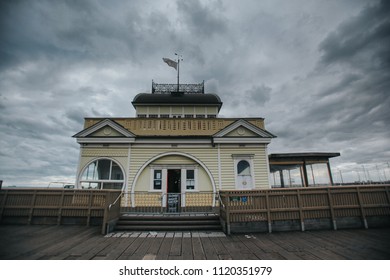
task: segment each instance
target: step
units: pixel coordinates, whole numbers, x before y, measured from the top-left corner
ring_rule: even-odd
[[[138,215],[129,215],[125,214],[120,217],[120,220],[129,220],[150,221],[160,220],[165,221],[176,220],[174,221],[181,220],[219,220],[219,216],[215,215],[196,215],[192,216],[186,215],[144,215],[146,216]]]
[[[139,220],[119,220],[116,225],[147,225],[151,224],[156,225],[180,225],[184,224],[193,225],[202,225],[207,224],[216,225],[214,224],[220,225],[219,220],[168,220],[149,220],[145,221]]]
[[[132,226],[125,226],[119,225],[115,227],[115,231],[181,231],[202,230],[213,230],[220,231],[222,226],[218,225],[200,225],[192,226],[184,225],[176,226],[162,225],[158,225]]]
[[[196,214],[198,215],[142,215],[122,214],[115,227],[116,231],[142,231],[146,230],[165,231],[198,230],[214,230],[221,231],[221,226],[219,216],[214,214],[208,215],[209,214],[202,215]]]

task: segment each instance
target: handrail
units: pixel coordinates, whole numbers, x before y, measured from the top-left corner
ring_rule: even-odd
[[[170,193],[162,192],[135,191],[131,192],[126,192],[122,194],[126,197],[122,200],[122,211],[139,213],[143,212],[154,213],[162,213],[167,211],[168,203],[167,205],[168,199]],[[211,212],[216,207],[217,201],[217,193],[212,191],[197,191],[193,192],[174,193],[179,195],[179,205],[180,212]]]
[[[108,208],[109,212],[110,210],[119,200],[119,198],[121,198],[124,193],[125,192],[121,192],[118,196],[114,201],[114,202],[109,204]]]
[[[218,195],[218,199],[220,203],[220,204],[224,210],[226,207],[222,200],[221,195],[222,194],[218,192],[217,195]]]

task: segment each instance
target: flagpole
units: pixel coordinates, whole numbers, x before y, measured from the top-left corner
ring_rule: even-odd
[[[177,56],[177,93],[179,93],[179,74],[180,70],[179,72],[180,66],[179,68],[180,63],[181,55],[177,53],[174,54]]]
[[[177,67],[178,65],[177,74],[177,93],[179,93],[179,72],[180,66],[179,68],[180,62],[179,56],[178,58],[178,63]]]

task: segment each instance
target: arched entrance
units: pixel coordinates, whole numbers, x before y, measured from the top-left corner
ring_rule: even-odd
[[[213,208],[215,205],[215,198],[216,188],[214,179],[208,167],[200,160],[194,156],[186,153],[178,152],[166,152],[155,156],[146,161],[139,169],[135,176],[130,190],[131,196],[131,206],[134,207],[140,202],[135,203],[136,195],[141,190],[145,191],[145,185],[144,187],[145,178],[149,178],[149,187],[146,192],[153,196],[161,195],[161,205],[166,208],[171,207],[173,212],[175,202],[179,207],[187,207],[195,202],[199,205],[207,203]],[[208,198],[205,197],[207,192]]]

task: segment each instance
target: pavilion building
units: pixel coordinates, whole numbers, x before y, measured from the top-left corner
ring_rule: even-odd
[[[122,205],[128,207],[156,205],[158,200],[162,200],[162,205],[166,205],[173,194],[180,194],[180,207],[198,204],[215,204],[215,194],[220,190],[236,189],[241,190],[270,189],[269,166],[267,146],[275,136],[266,130],[263,118],[220,118],[219,113],[223,103],[218,95],[204,92],[204,83],[187,85],[181,84],[178,93],[176,86],[171,84],[157,84],[152,82],[152,93],[141,93],[135,96],[132,103],[136,111],[136,117],[85,118],[84,129],[74,136],[80,145],[80,154],[76,186],[78,188],[97,189],[121,189],[126,194],[122,200]]]

